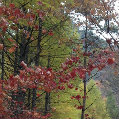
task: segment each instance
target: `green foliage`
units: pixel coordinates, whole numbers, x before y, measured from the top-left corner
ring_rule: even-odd
[[[50,61],[50,67],[51,67],[58,70],[60,67],[61,63],[63,63],[67,57],[70,57],[72,49],[71,49],[73,44],[72,43],[70,40],[71,38],[73,42],[74,41],[79,37],[76,31],[75,32],[73,31],[77,29],[75,28],[73,28],[72,25],[67,25],[71,22],[67,21],[61,26],[59,26],[53,33],[55,34],[51,37],[49,37],[49,36],[44,39],[41,43],[42,50],[41,54],[41,58],[40,61],[42,66],[47,66],[48,60],[49,57]]]
[[[68,118],[75,119],[80,119],[81,112],[82,111],[77,109],[73,106],[78,105],[80,105],[78,101],[74,99],[71,99],[72,95],[81,95],[82,97],[83,93],[82,91],[83,89],[83,85],[81,82],[80,84],[79,83],[79,79],[76,79],[74,85],[76,86],[78,83],[79,85],[78,88],[78,90],[72,89],[70,89],[66,88],[66,90],[59,92],[52,93],[51,98],[52,99],[51,104],[52,109],[56,108],[55,109],[57,110],[52,113],[53,115],[52,119],[57,119],[55,118],[62,119],[70,119]],[[87,85],[87,97],[88,95],[86,106],[86,114],[88,114],[91,118],[96,119],[110,119],[110,118],[106,110],[106,104],[104,100],[101,95],[101,93],[98,87],[96,85],[95,87],[95,83],[92,79]],[[82,98],[80,101],[81,105],[82,103]]]
[[[88,97],[86,106],[89,107],[86,112],[90,114],[92,118],[93,117],[95,119],[95,118],[98,119],[110,119],[108,114],[106,110],[106,102],[105,98],[102,98],[101,93],[98,87],[96,86],[94,81],[92,79],[88,84],[88,90],[86,91],[90,91],[88,93]]]
[[[36,1],[31,0],[30,2],[27,0],[14,0],[15,6],[16,6],[22,10],[25,14],[29,15],[29,13],[33,13],[38,16],[39,12],[38,15],[36,11],[38,8],[42,13],[43,11],[44,17],[40,19],[42,23],[41,25],[38,20],[39,19],[34,20],[32,25],[29,24],[30,20],[28,21],[25,19],[20,19],[18,20],[18,24],[15,24],[18,28],[19,25],[18,31],[13,31],[9,28],[8,29],[8,30],[13,36],[15,40],[19,40],[17,41],[23,45],[16,44],[22,48],[18,49],[17,56],[18,54],[18,59],[22,57],[21,53],[23,48],[25,43],[25,49],[28,45],[28,61],[33,57],[37,55],[38,54],[34,54],[38,51],[37,44],[39,33],[40,32],[41,32],[39,47],[40,51],[38,55],[40,55],[39,61],[40,59],[40,64],[37,64],[44,67],[50,67],[57,70],[60,69],[60,64],[67,58],[65,57],[70,57],[72,52],[72,48],[77,48],[79,46],[72,43],[80,44],[79,43],[78,41],[79,35],[76,28],[68,24],[72,24],[70,20],[68,15],[64,14],[64,12],[68,13],[68,11],[64,11],[65,7],[61,6],[61,2],[63,2],[67,7],[67,8],[71,5],[73,0],[58,0],[53,1],[47,0],[40,0],[42,1],[34,0]],[[75,119],[79,119],[82,111],[77,109],[73,106],[78,105],[82,105],[83,101],[83,82],[77,78],[72,84],[76,87],[78,87],[78,90],[72,89],[72,90],[67,88],[67,86],[66,85],[66,90],[62,91],[57,90],[52,93],[51,92],[50,101],[50,105],[52,109],[51,111],[52,115],[52,119],[66,119],[70,118]],[[95,83],[92,79],[91,81],[87,83],[87,95],[86,100],[87,98],[86,107],[86,112],[84,113],[89,114],[90,118],[103,119],[110,119],[106,109],[105,101],[102,99],[101,94],[99,89],[94,85]],[[41,95],[40,101],[37,103],[37,107],[41,110],[44,110],[45,100],[45,94]],[[35,30],[31,34],[33,39],[28,40],[30,31],[33,27],[33,24],[39,25],[39,23],[42,27],[39,31],[32,29]],[[74,95],[79,95],[81,96],[80,103],[76,100],[70,98]],[[9,63],[10,65],[9,57],[5,56],[5,60],[4,63]],[[15,63],[15,58],[14,54],[10,54],[9,52],[9,56],[12,57],[12,58],[14,64]],[[46,34],[44,35],[42,31],[46,29]],[[10,45],[9,41],[5,42],[6,45]],[[34,58],[30,65],[35,62],[35,58]],[[9,34],[8,34],[4,37],[9,38]],[[29,34],[25,34],[25,29],[28,33]],[[17,64],[19,64],[21,61],[18,60]],[[9,27],[13,24],[14,23],[10,23]],[[37,2],[41,2],[42,5],[41,5]],[[11,67],[12,66],[6,65],[8,66],[7,68]],[[36,92],[40,94],[43,92]],[[13,63],[13,68],[10,69],[13,70],[14,65]],[[49,35],[49,32],[53,33]],[[9,71],[10,73],[14,71],[12,71]],[[6,4],[9,5],[9,2]],[[31,40],[30,44],[29,40]],[[54,111],[55,109],[56,107],[56,111]],[[80,53],[82,52],[81,50]]]
[[[106,103],[107,108],[107,112],[108,111],[111,118],[114,119],[118,119],[119,117],[119,110],[116,103],[115,97],[111,91],[109,93],[108,91],[107,101],[107,105]]]

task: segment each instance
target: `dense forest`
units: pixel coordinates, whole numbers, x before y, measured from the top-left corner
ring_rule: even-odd
[[[119,21],[119,16],[116,5],[118,4],[118,0],[0,0],[0,119],[119,119],[119,77],[118,69],[119,71],[119,43],[118,39]]]

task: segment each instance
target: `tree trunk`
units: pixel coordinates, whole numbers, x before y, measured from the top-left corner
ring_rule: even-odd
[[[86,87],[87,89],[86,84],[86,78],[87,80],[86,75],[85,73],[85,79],[84,77],[83,82],[84,90],[83,95],[85,98],[83,98],[83,106],[81,115],[81,119],[84,119],[85,117],[84,118],[85,112],[86,100]],[[85,42],[84,46],[85,50],[85,53],[87,53],[87,47],[88,49],[87,42],[87,14],[86,16],[86,25],[85,38]],[[84,57],[84,67],[86,70],[86,66],[87,60],[86,62],[86,57]]]
[[[27,108],[30,109],[30,105],[31,95],[31,89],[28,89],[28,93],[27,100]]]
[[[45,99],[45,113],[44,111],[45,115],[50,111],[50,92],[46,92]],[[50,66],[50,55],[48,55],[48,63],[47,68],[51,67]]]
[[[3,46],[2,54],[1,67],[2,70],[1,75],[1,79],[4,80],[4,71],[5,73],[4,68],[4,43]]]
[[[16,48],[15,53],[14,68],[14,75],[18,74],[18,66],[17,68],[18,62],[18,48]],[[16,42],[18,42],[18,33],[16,36]]]
[[[14,72],[15,76],[17,74],[19,74],[19,67],[18,69],[17,64],[20,64],[23,60],[26,64],[27,63],[28,55],[28,45],[25,43],[27,42],[24,36],[26,34],[22,34],[20,46],[19,57],[18,56],[18,49],[16,49],[15,54],[14,68]],[[20,102],[22,102],[22,104],[15,106],[17,107],[14,111],[14,106],[13,101],[11,105],[12,107],[13,105],[14,115],[18,116],[16,115],[23,113],[23,106],[25,99],[26,93],[21,90],[21,87],[18,86],[18,92],[17,93],[13,92],[12,93],[12,100]],[[18,40],[18,38],[15,39]],[[21,68],[22,70],[22,67]]]
[[[43,19],[39,18],[39,32],[38,36],[37,49],[37,54],[36,52],[37,55],[35,61],[35,65],[38,66],[39,66],[39,62],[40,58],[41,47],[40,42],[41,44],[42,31],[42,20]],[[36,95],[37,89],[33,89],[32,96],[33,94],[32,101],[32,110],[35,106],[36,102]]]
[[[50,93],[48,92],[46,92],[45,101],[45,116],[50,110]]]

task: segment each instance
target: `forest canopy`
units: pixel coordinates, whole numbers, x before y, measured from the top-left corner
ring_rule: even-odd
[[[119,96],[117,93],[119,89],[118,84],[119,80],[118,75],[118,54],[119,48],[118,33],[119,17],[114,5],[118,4],[118,0],[54,0],[0,0],[0,77],[0,119],[119,119]]]

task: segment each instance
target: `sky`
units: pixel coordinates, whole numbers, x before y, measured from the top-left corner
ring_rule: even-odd
[[[77,24],[78,22],[79,24],[79,20],[81,22],[85,21],[85,17],[78,13],[75,13],[74,10],[71,14],[71,15],[73,18],[73,22]],[[94,33],[99,36],[103,39],[105,40],[105,38],[108,39],[106,38],[111,38],[111,36],[105,32],[102,33],[102,31],[100,35],[100,33],[97,33],[101,31],[97,28],[97,30],[93,30]],[[115,3],[114,9],[115,7],[115,11],[119,16],[119,0],[117,0]],[[116,34],[112,34],[115,39],[118,40],[119,38],[119,36]],[[82,25],[80,26],[79,27],[80,31],[81,30],[85,29],[85,27],[86,26]],[[104,26],[105,22],[106,21],[102,21],[101,23],[100,21],[100,25]],[[118,15],[117,18],[119,19]],[[114,25],[116,25],[115,22]],[[113,22],[113,21],[112,20],[112,22]]]
[[[119,14],[119,0],[117,0],[115,4],[115,9]]]

